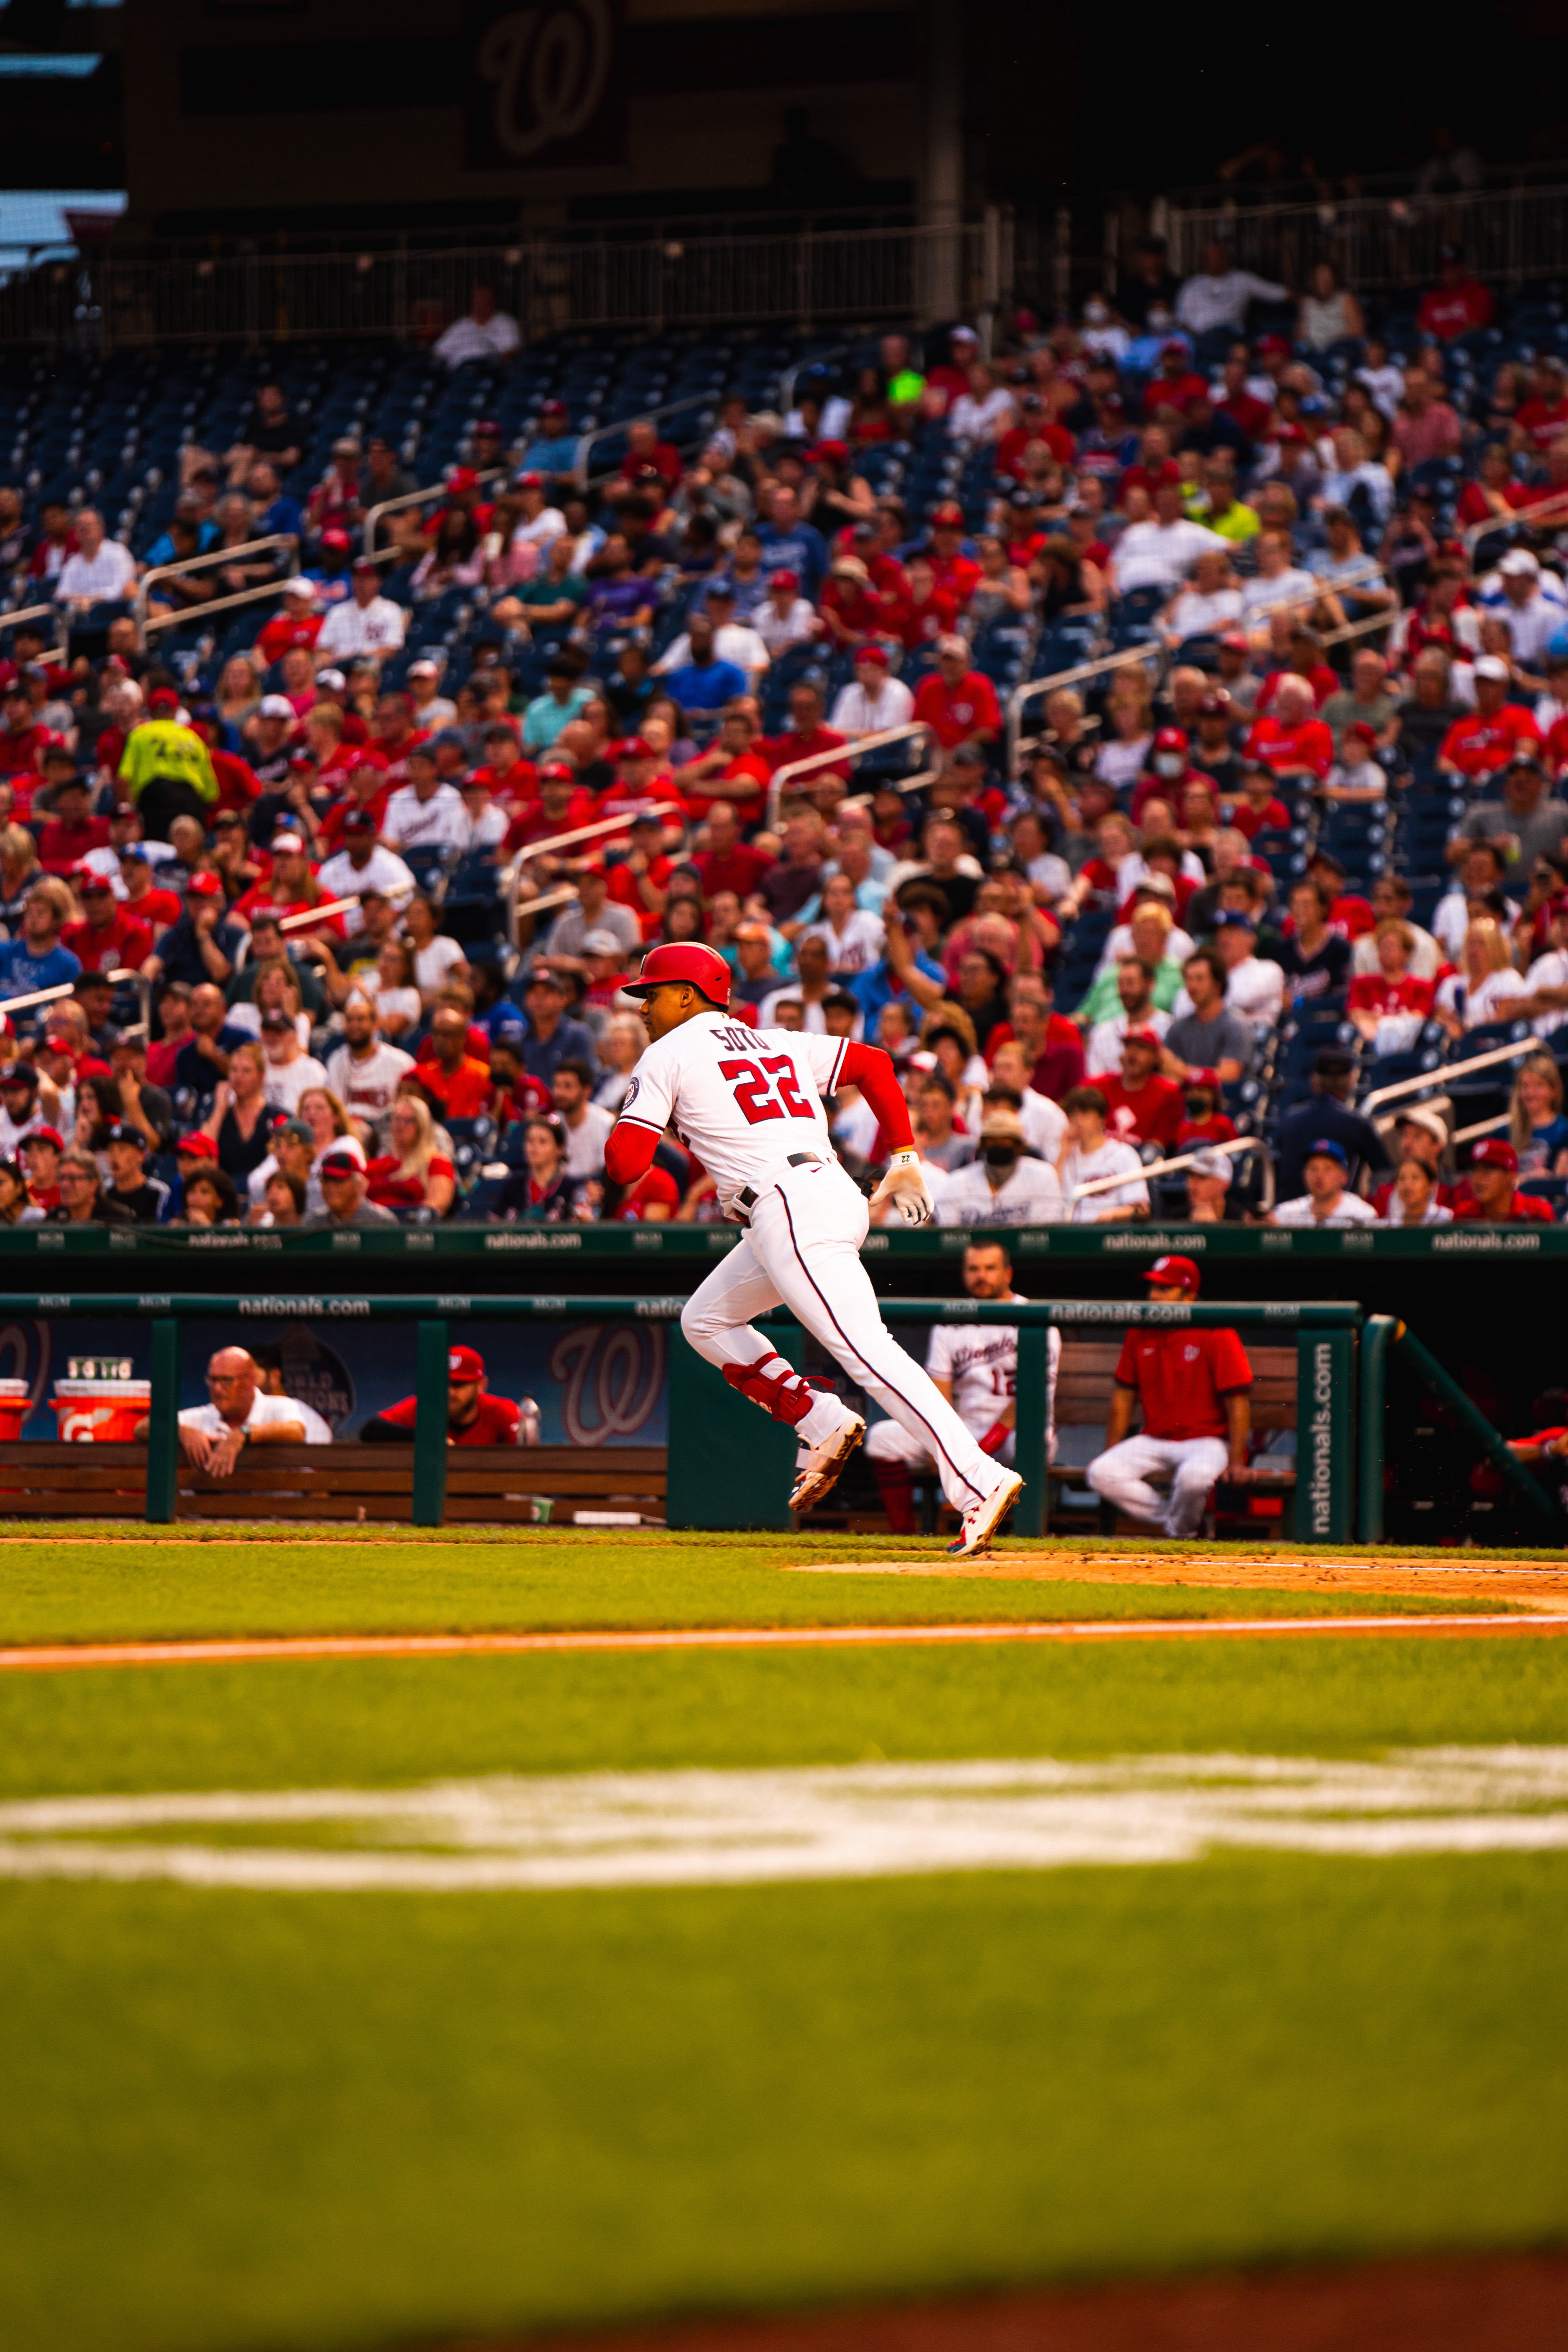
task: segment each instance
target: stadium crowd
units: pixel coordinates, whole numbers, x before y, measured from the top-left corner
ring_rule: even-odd
[[[674,1133],[629,1192],[606,1181],[603,1148],[642,1040],[626,982],[653,942],[703,938],[726,958],[744,1020],[875,1040],[900,1067],[944,1224],[1242,1219],[1295,1227],[1551,1220],[1568,1192],[1568,373],[1554,302],[1501,308],[1455,253],[1421,300],[1373,320],[1325,261],[1297,296],[1237,268],[1220,247],[1182,284],[1151,245],[1128,286],[1047,327],[1021,311],[984,353],[974,328],[893,335],[798,373],[775,408],[718,390],[695,441],[632,421],[610,474],[586,479],[570,403],[542,395],[514,428],[475,407],[461,455],[423,500],[365,518],[420,488],[386,436],[336,436],[313,473],[283,384],[265,382],[231,444],[186,444],[168,529],[136,555],[94,509],[0,490],[0,554],[11,607],[49,601],[60,618],[12,625],[0,685],[0,986],[10,1004],[0,1087],[0,1222],[362,1226],[464,1217],[545,1223],[714,1218],[712,1183]],[[515,354],[483,293],[440,360],[484,400]],[[849,1089],[831,1106],[837,1147],[857,1174],[885,1159],[877,1120]],[[1455,1063],[1529,1035],[1540,1045],[1449,1088]]]

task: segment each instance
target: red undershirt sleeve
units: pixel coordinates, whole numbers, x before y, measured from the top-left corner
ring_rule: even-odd
[[[605,1174],[617,1185],[632,1184],[652,1166],[660,1130],[623,1118],[616,1122],[605,1144]]]
[[[839,1074],[845,1082],[856,1085],[878,1118],[892,1150],[913,1149],[913,1139],[908,1106],[889,1055],[879,1047],[852,1042],[846,1047]]]

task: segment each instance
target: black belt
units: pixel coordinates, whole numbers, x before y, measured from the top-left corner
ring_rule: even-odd
[[[756,1189],[748,1186],[736,1195],[735,1203],[736,1209],[750,1212],[763,1196]],[[790,1167],[822,1164],[821,1156],[810,1151],[788,1155],[787,1163]],[[743,1223],[747,1220],[742,1217],[738,1221]]]

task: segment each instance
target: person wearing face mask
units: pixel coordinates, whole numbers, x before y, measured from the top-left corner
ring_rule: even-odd
[[[1131,342],[1131,337],[1126,326],[1107,301],[1102,292],[1096,290],[1084,303],[1080,341],[1085,352],[1096,357],[1109,357],[1119,366],[1124,362]]]
[[[1026,1157],[1023,1128],[1018,1111],[999,1103],[987,1108],[981,1125],[979,1155],[970,1165],[953,1171],[942,1185],[936,1206],[936,1222],[948,1226],[1031,1225],[1062,1221],[1063,1212],[1061,1186],[1055,1169],[1040,1160]]]

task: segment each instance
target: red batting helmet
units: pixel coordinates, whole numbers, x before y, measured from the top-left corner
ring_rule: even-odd
[[[718,952],[695,941],[658,944],[645,957],[638,980],[624,984],[626,993],[637,997],[647,996],[654,989],[663,984],[688,982],[718,1008],[728,1008],[732,978],[728,965]]]

